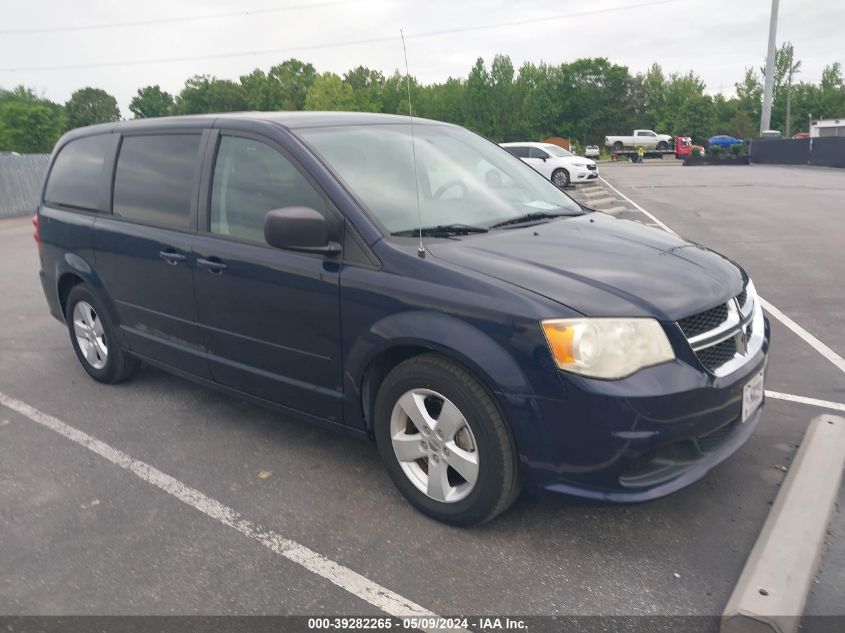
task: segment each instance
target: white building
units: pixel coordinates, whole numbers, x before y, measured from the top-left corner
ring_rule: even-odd
[[[845,137],[845,117],[836,119],[816,120],[811,121],[810,132],[810,138],[838,136]]]

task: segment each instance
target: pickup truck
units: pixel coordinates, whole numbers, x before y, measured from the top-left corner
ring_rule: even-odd
[[[641,146],[648,149],[666,150],[670,149],[673,140],[670,135],[658,134],[651,130],[641,129],[636,129],[632,136],[606,136],[604,140],[604,145],[618,151],[628,147],[632,147],[636,148]]]

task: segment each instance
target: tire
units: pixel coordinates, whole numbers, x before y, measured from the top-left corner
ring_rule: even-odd
[[[374,430],[379,452],[393,483],[412,505],[426,515],[451,525],[468,526],[489,521],[509,507],[521,492],[516,447],[502,414],[492,397],[479,381],[461,366],[437,354],[424,354],[401,363],[388,374],[378,391],[374,412]],[[433,480],[429,475],[433,467],[440,476]],[[412,422],[408,409],[418,419]],[[407,458],[400,461],[397,450]],[[465,478],[453,465],[458,465]]]
[[[624,144],[620,141],[615,141],[613,145],[613,149],[617,151],[622,151],[624,148]]]
[[[561,188],[568,186],[570,183],[570,177],[568,172],[564,168],[559,168],[554,171],[551,176],[551,182],[557,186]]]
[[[72,345],[80,363],[87,373],[95,380],[102,383],[113,384],[127,380],[137,369],[140,363],[137,359],[128,355],[119,345],[116,329],[103,305],[84,283],[71,288],[66,305],[66,321]]]
[[[663,141],[661,141],[657,144],[656,149],[659,150],[667,150],[668,146],[667,142]]]

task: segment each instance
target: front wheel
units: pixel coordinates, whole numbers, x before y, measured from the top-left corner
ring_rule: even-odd
[[[551,179],[552,183],[561,188],[565,187],[569,184],[570,178],[568,172],[564,169],[560,168],[555,170],[552,174]]]
[[[97,381],[111,384],[121,382],[129,378],[137,369],[138,361],[121,349],[117,340],[116,330],[107,313],[95,295],[83,283],[73,287],[68,296],[66,307],[66,320],[72,344],[80,363],[88,374]]]
[[[485,522],[504,511],[518,495],[520,490],[515,446],[503,417],[489,393],[470,373],[455,363],[437,354],[426,354],[405,361],[392,370],[381,385],[375,403],[374,429],[380,455],[393,482],[406,499],[420,511],[443,522],[463,526]]]

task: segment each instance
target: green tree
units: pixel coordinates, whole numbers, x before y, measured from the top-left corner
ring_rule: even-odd
[[[205,75],[199,75],[189,78],[186,82],[184,87],[175,100],[174,109],[177,114],[185,114],[244,111],[250,109],[241,85],[230,80],[224,80]]]
[[[251,74],[240,76],[240,83],[248,109],[262,111],[273,111],[281,109],[282,99],[282,92],[277,82],[260,69],[255,69]]]
[[[316,68],[311,64],[292,58],[273,67],[269,70],[268,75],[279,87],[280,100],[279,108],[283,110],[304,110],[307,93],[317,77]]]
[[[0,102],[0,150],[24,153],[49,153],[63,132],[63,120],[48,106],[40,103],[9,99]]]
[[[385,85],[385,79],[382,73],[360,65],[344,74],[343,81],[351,87],[355,103],[354,108],[359,111],[374,112],[383,111],[383,93]]]
[[[483,59],[479,57],[470,72],[466,82],[466,117],[465,124],[475,131],[485,135],[490,135],[493,130],[493,126],[491,110],[491,79]]]
[[[86,87],[73,92],[70,98],[65,105],[65,113],[67,125],[70,129],[95,124],[116,121],[120,119],[120,112],[115,98],[104,90],[90,87]]]
[[[173,97],[167,92],[162,90],[159,85],[153,85],[140,88],[132,99],[129,105],[129,109],[136,119],[161,117],[166,116],[172,112],[174,101]]]
[[[356,100],[351,85],[343,81],[341,77],[334,73],[324,72],[315,79],[308,91],[305,102],[305,110],[339,111],[350,111],[356,108]]]
[[[753,68],[746,68],[744,76],[742,80],[735,84],[737,99],[739,108],[743,110],[750,121],[758,125],[761,117],[763,87],[760,77]]]

